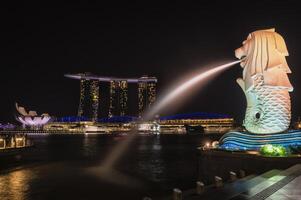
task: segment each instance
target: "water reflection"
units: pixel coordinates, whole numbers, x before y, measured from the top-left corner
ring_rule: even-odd
[[[85,133],[82,146],[83,152],[82,152],[85,157],[89,157],[95,155],[95,154],[97,150],[96,147],[97,149],[97,138],[94,137],[90,135],[90,136],[86,134]]]
[[[26,169],[4,172],[0,176],[0,200],[8,200],[55,199],[59,193],[59,199],[96,199],[93,197],[104,197],[101,195],[115,195],[111,199],[142,199],[143,196],[158,193],[158,195],[165,194],[175,187],[188,188],[193,187],[195,182],[197,169],[196,170],[197,162],[196,147],[208,140],[200,136],[174,135],[139,135],[129,148],[124,153],[121,160],[116,165],[117,171],[110,169],[109,173],[105,169],[99,168],[99,164],[119,141],[126,138],[117,136],[61,136],[41,137],[34,138],[36,147],[22,156],[22,161],[18,162],[21,167],[26,167]],[[94,169],[91,173],[86,173],[89,169]],[[34,164],[34,166],[27,166],[28,163]],[[126,193],[120,193],[115,191],[123,191]],[[0,163],[3,164],[1,157]]]
[[[162,160],[161,151],[162,147],[160,138],[160,134],[152,137],[151,143],[149,142],[150,138],[148,137],[142,137],[141,141],[138,146],[139,153],[137,170],[141,175],[148,174],[148,179],[152,181],[157,182],[165,179],[164,176],[166,169],[165,163],[163,159]]]
[[[21,200],[26,199],[26,195],[28,191],[30,188],[30,184],[29,179],[30,181],[33,177],[33,172],[30,170],[17,170],[19,171],[14,171],[10,173],[2,175],[0,175],[0,199],[3,200]]]

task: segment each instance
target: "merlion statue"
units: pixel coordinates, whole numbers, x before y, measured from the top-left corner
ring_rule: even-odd
[[[247,107],[243,124],[248,131],[255,134],[278,133],[285,131],[289,128],[291,117],[291,106],[289,92],[293,91],[293,88],[288,78],[287,74],[291,72],[287,64],[285,57],[289,55],[283,37],[274,31],[276,29],[269,29],[252,32],[243,43],[243,46],[235,50],[235,56],[240,59],[242,59],[241,66],[243,69],[243,77],[236,80],[244,92],[247,100]]]

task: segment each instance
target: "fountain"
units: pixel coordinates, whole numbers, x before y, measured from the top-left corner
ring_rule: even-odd
[[[224,149],[239,150],[258,150],[264,145],[269,144],[286,146],[301,146],[301,132],[294,130],[288,130],[291,118],[291,106],[289,92],[293,92],[293,88],[286,74],[291,73],[285,58],[288,54],[285,42],[281,35],[277,34],[274,29],[256,31],[250,34],[247,39],[243,42],[243,46],[235,51],[236,58],[243,59],[241,63],[243,70],[243,77],[238,79],[237,82],[245,94],[247,101],[247,107],[243,124],[247,132],[230,132],[224,135],[220,140],[220,148]]]

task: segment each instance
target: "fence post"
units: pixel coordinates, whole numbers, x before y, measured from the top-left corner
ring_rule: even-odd
[[[218,187],[222,187],[223,185],[223,179],[221,177],[217,176],[215,176],[215,186]]]
[[[235,172],[231,171],[230,172],[230,180],[233,182],[237,180],[237,174]]]
[[[182,191],[180,189],[176,188],[174,188],[173,191],[173,200],[182,200]]]
[[[196,184],[196,193],[199,195],[203,193],[205,189],[204,187],[204,183],[199,181],[197,181]]]

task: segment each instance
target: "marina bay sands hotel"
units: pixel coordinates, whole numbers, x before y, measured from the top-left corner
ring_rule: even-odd
[[[73,79],[76,79],[80,81],[80,95],[78,112],[78,116],[83,116],[91,118],[92,121],[96,121],[98,118],[98,114],[100,99],[100,91],[99,87],[102,82],[108,82],[110,88],[108,117],[118,116],[122,116],[127,115],[128,109],[128,84],[131,83],[137,84],[138,100],[138,115],[141,116],[143,111],[148,107],[153,104],[156,98],[156,88],[157,78],[153,77],[143,76],[139,78],[125,78],[107,77],[99,76],[88,73],[81,73],[79,74],[65,74],[65,77]]]

